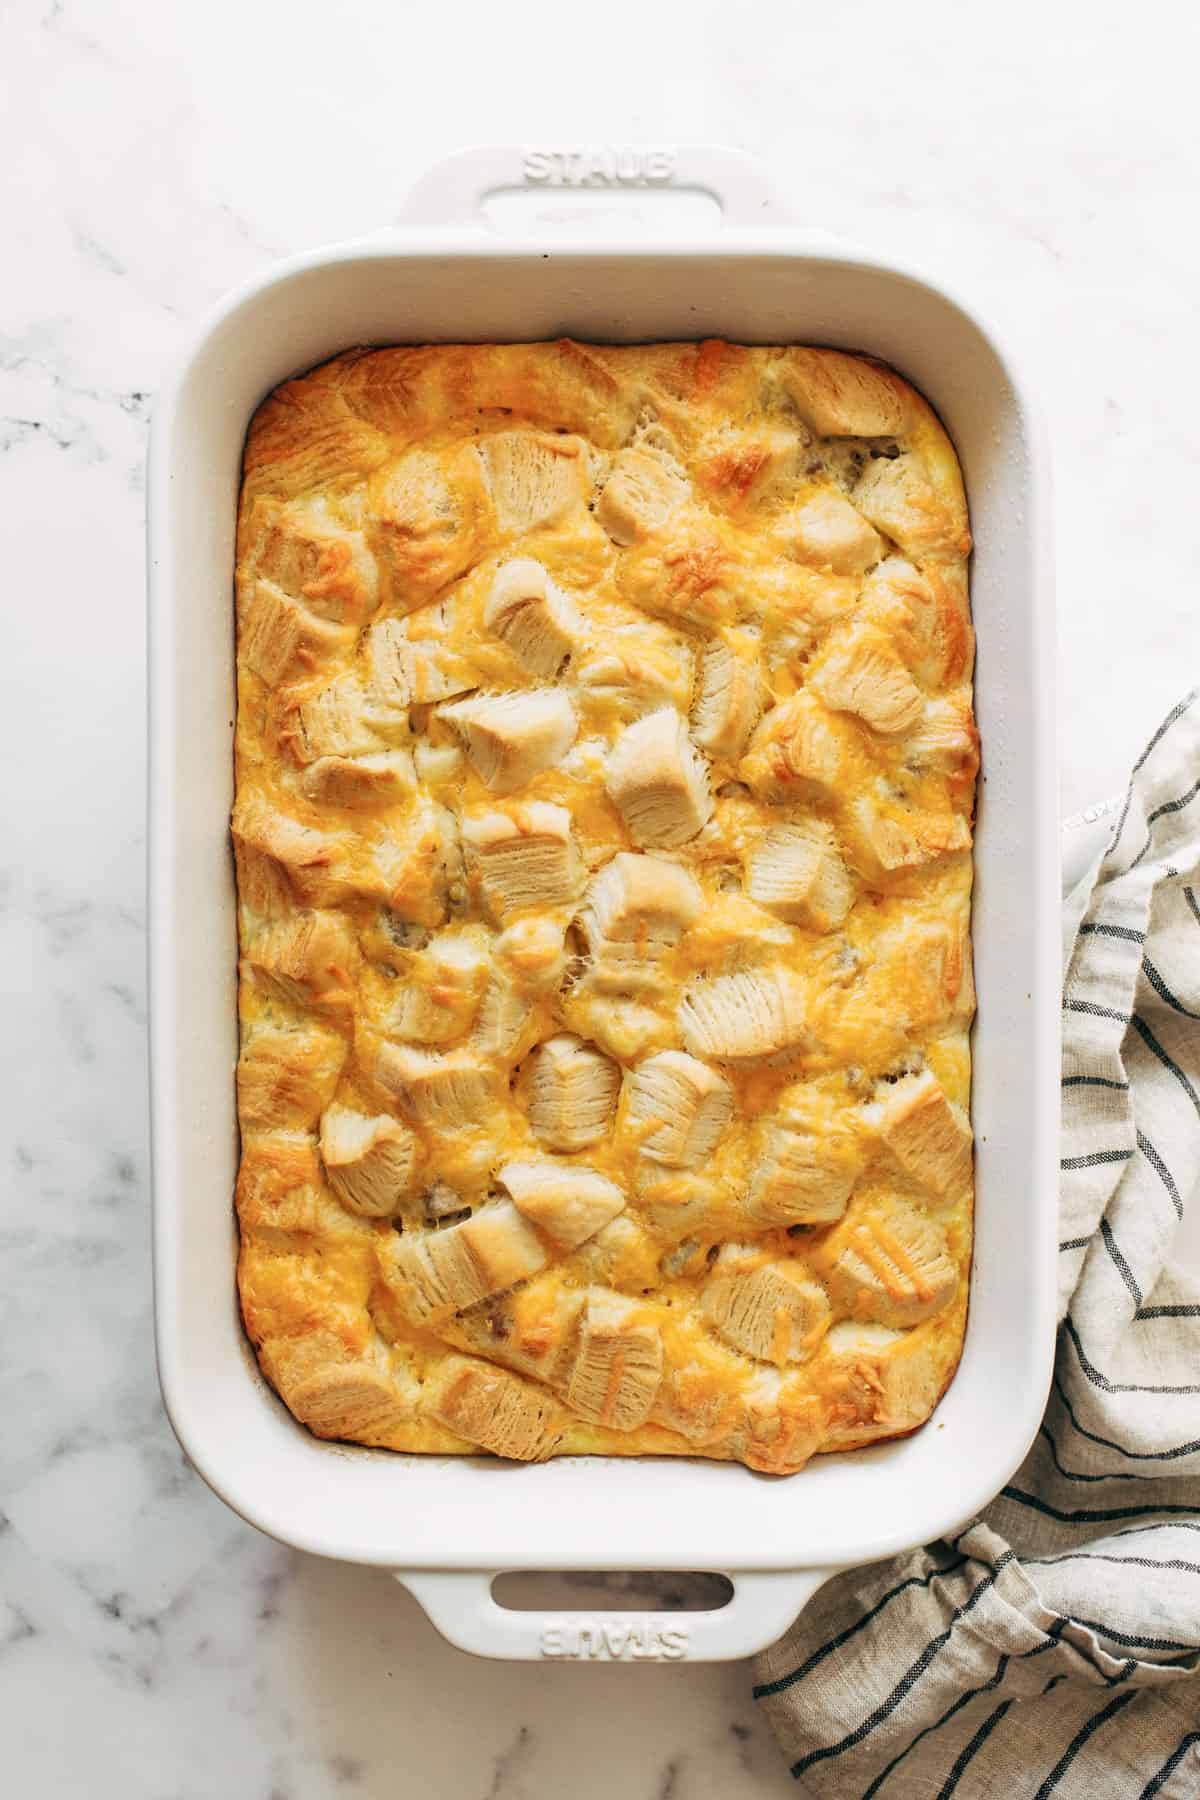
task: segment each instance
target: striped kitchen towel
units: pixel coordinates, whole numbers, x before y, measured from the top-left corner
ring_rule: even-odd
[[[1200,1282],[1174,1265],[1177,1238],[1200,1203],[1200,700],[1193,694],[1172,711],[1137,762],[1109,849],[1066,904],[1058,1350],[1051,1397],[1036,1443],[1010,1486],[961,1534],[889,1562],[836,1577],[814,1599],[788,1635],[757,1660],[756,1687],[802,1793],[847,1800],[984,1800],[1121,1800],[1200,1797]]]

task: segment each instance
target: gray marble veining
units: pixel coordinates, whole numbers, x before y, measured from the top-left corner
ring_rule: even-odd
[[[633,1800],[744,1800],[793,1788],[754,1710],[746,1667],[532,1667],[477,1662],[449,1648],[387,1576],[291,1554],[240,1524],[189,1470],[165,1422],[156,1389],[149,1288],[143,960],[143,461],[151,398],[191,325],[220,294],[292,249],[386,225],[406,184],[436,155],[466,140],[704,138],[741,143],[767,157],[812,224],[923,259],[1006,323],[1032,371],[1055,436],[1062,608],[1065,804],[1069,811],[1116,785],[1132,751],[1181,686],[1180,656],[1195,643],[1194,556],[1185,522],[1200,458],[1188,400],[1200,378],[1200,253],[1190,226],[1200,150],[1190,123],[1197,22],[1145,8],[1135,32],[1115,5],[1009,6],[1004,15],[936,0],[919,9],[647,5],[615,0],[587,36],[587,84],[557,6],[480,11],[464,58],[461,17],[369,1],[338,11],[281,0],[140,6],[134,0],[12,0],[0,24],[6,166],[0,323],[0,548],[10,623],[2,672],[7,804],[0,881],[8,1177],[0,1223],[0,1706],[12,1791],[151,1800],[305,1800],[420,1792],[438,1800],[627,1795]]]

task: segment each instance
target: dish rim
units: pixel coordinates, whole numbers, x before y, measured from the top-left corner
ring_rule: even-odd
[[[385,1566],[480,1568],[496,1560],[444,1542],[366,1546],[346,1539],[339,1518],[324,1530],[303,1530],[281,1518],[275,1497],[196,1423],[178,1325],[175,1253],[179,1199],[174,1190],[177,1100],[164,1073],[171,1065],[171,1036],[179,1029],[169,971],[178,925],[171,897],[170,856],[174,833],[171,691],[171,504],[177,473],[172,464],[172,446],[187,380],[215,337],[247,308],[314,271],[373,261],[534,261],[546,253],[538,240],[511,243],[467,228],[376,233],[300,254],[234,290],[196,330],[155,408],[149,460],[148,527],[150,550],[150,833],[148,845],[152,1153],[157,1356],[165,1406],[182,1447],[211,1487],[244,1519],[279,1540],[322,1555]],[[757,256],[795,269],[814,261],[893,276],[956,310],[999,358],[1019,407],[1029,447],[1031,527],[1039,589],[1047,592],[1048,459],[1036,409],[993,330],[949,290],[899,261],[771,227],[682,239],[648,251],[642,239],[555,239],[553,254],[610,262],[633,274],[688,257],[719,264]],[[842,1546],[836,1561],[873,1560],[945,1533],[984,1505],[1019,1464],[1037,1431],[1052,1366],[1054,1309],[1053,1262],[1043,1246],[1030,1245],[1027,1265],[1041,1323],[1024,1423],[985,1469],[963,1470],[963,1480],[859,1547]],[[1053,660],[1050,622],[1031,607],[1032,629],[1040,631],[1030,700],[1041,745],[1052,757],[1040,780],[1043,814],[1034,833],[1033,859],[1046,905],[1051,852],[1058,857],[1053,803],[1046,801],[1053,777]],[[1057,918],[1038,920],[1039,974],[1054,997],[1053,1024],[1044,1003],[1030,1028],[1039,1062],[1057,1070]],[[1057,1087],[1031,1131],[1031,1165],[1036,1167],[1057,1144]],[[807,1554],[765,1563],[728,1543],[719,1568],[723,1570],[808,1567]],[[625,1556],[610,1564],[585,1545],[569,1554],[554,1546],[554,1567],[635,1567]],[[296,1426],[320,1456],[426,1461],[401,1453],[319,1444]],[[640,1568],[696,1566],[691,1553],[675,1558],[660,1535],[657,1550]],[[505,1558],[503,1567],[544,1567],[545,1557],[532,1549],[526,1561]],[[635,1478],[642,1458],[603,1459]],[[1053,1208],[1048,1198],[1039,1210],[1052,1243]],[[880,1451],[848,1452],[864,1470]],[[482,1459],[448,1458],[464,1471]],[[726,1467],[697,1459],[707,1470]]]

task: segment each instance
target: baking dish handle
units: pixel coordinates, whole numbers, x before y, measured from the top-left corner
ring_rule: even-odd
[[[396,223],[406,228],[496,227],[486,204],[496,196],[522,195],[526,222],[554,226],[560,230],[586,229],[606,216],[601,203],[588,218],[584,202],[611,201],[610,219],[617,208],[623,221],[641,218],[652,228],[663,223],[662,196],[708,196],[718,204],[723,227],[774,227],[794,222],[761,162],[739,150],[711,145],[606,145],[556,149],[533,146],[484,145],[463,149],[434,164],[415,183],[401,205]]]
[[[829,1567],[796,1571],[745,1573],[728,1577],[734,1592],[725,1607],[706,1611],[524,1611],[498,1605],[491,1591],[497,1572],[437,1570],[394,1571],[397,1580],[412,1593],[442,1636],[459,1649],[485,1657],[515,1660],[598,1662],[655,1662],[732,1660],[749,1656],[781,1637],[816,1591],[838,1571]]]

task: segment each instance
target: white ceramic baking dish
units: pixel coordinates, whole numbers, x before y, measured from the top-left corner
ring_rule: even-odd
[[[830,1573],[952,1532],[996,1492],[1019,1464],[1037,1428],[1051,1369],[1058,1112],[1058,853],[1047,465],[1027,395],[994,336],[963,303],[906,269],[796,228],[755,166],[733,153],[696,150],[563,155],[486,149],[462,153],[420,183],[394,228],[292,260],[227,301],[196,337],[156,409],[150,459],[150,903],[152,1118],[158,1359],[166,1406],[185,1451],[207,1481],[243,1517],[287,1545],[397,1573],[452,1642],[474,1651],[512,1657],[720,1658],[744,1655],[773,1640]],[[352,344],[445,340],[539,340],[560,335],[630,341],[711,336],[865,349],[895,365],[931,399],[955,440],[967,477],[976,543],[972,597],[978,634],[977,704],[984,749],[974,933],[979,1006],[973,1110],[978,1142],[978,1216],[969,1326],[960,1371],[930,1425],[905,1441],[818,1460],[799,1477],[780,1480],[701,1460],[569,1459],[515,1468],[484,1458],[425,1458],[320,1444],[296,1424],[260,1378],[237,1318],[230,1198],[237,1156],[234,890],[227,824],[232,795],[234,656],[231,574],[240,453],[249,416],[272,386]],[[735,1592],[725,1608],[701,1613],[549,1615],[501,1608],[490,1593],[494,1572],[532,1569],[713,1570],[730,1576]],[[693,222],[714,196],[722,208],[716,224]]]

